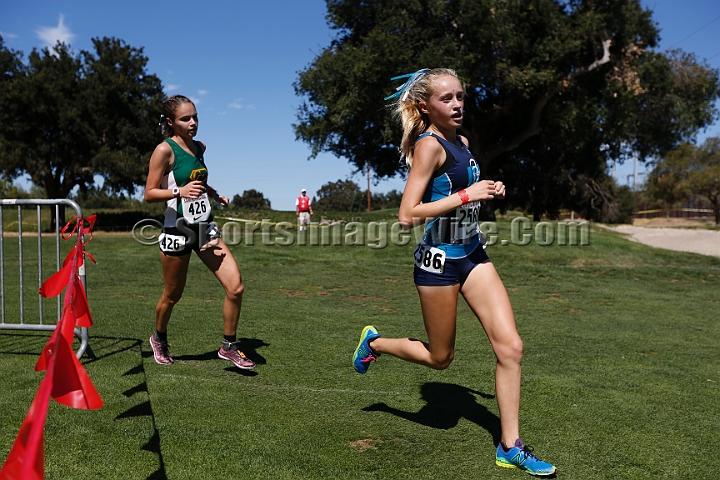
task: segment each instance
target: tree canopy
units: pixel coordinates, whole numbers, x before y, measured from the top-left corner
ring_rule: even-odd
[[[590,204],[566,205],[579,197],[572,192],[587,187],[586,180],[604,176],[607,162],[638,156],[643,160],[669,151],[718,118],[713,104],[719,93],[718,72],[686,52],[657,52],[658,32],[650,10],[644,9],[638,0],[535,0],[519,1],[487,0],[328,0],[328,23],[337,35],[298,76],[294,88],[302,100],[294,127],[297,138],[310,144],[313,156],[326,151],[345,158],[359,170],[368,163],[380,178],[405,173],[399,162],[400,125],[382,98],[394,92],[390,77],[424,68],[446,67],[455,69],[466,86],[465,116],[462,131],[480,165],[482,177],[506,181],[509,191],[505,206],[519,206],[536,214],[556,214],[562,207],[593,208]]]
[[[245,190],[242,195],[237,194],[232,198],[231,203],[235,208],[250,209],[271,209],[271,203],[269,199],[266,199],[262,193],[254,189],[249,190]]]
[[[366,198],[358,185],[351,180],[342,180],[340,179],[336,182],[329,182],[323,185],[316,193],[316,198],[313,199],[313,206],[315,210],[323,210],[349,212],[354,210],[359,211],[366,208]]]
[[[720,225],[720,137],[709,138],[699,147],[688,143],[684,144],[661,159],[656,163],[648,179],[647,186],[647,193],[649,197],[661,203],[666,207],[676,206],[685,201],[697,196],[713,204],[716,225]]]
[[[134,192],[136,186],[144,183],[149,157],[161,137],[157,125],[164,96],[159,78],[146,72],[147,58],[143,54],[143,49],[128,46],[121,40],[111,38],[93,39],[94,52],[82,51],[75,55],[66,44],[59,43],[51,49],[32,50],[25,64],[21,53],[6,48],[0,36],[0,118],[3,128],[0,132],[0,172],[10,180],[26,173],[34,184],[43,187],[48,198],[66,198],[75,186],[88,189],[94,184],[94,175],[102,176],[105,188],[113,192]]]
[[[313,205],[316,210],[338,211],[341,212],[363,211],[367,210],[367,190],[362,190],[358,184],[351,180],[344,180],[340,179],[336,182],[329,182],[321,186],[313,200]],[[371,192],[371,210],[377,210],[399,208],[402,197],[402,193],[394,189],[386,193]]]

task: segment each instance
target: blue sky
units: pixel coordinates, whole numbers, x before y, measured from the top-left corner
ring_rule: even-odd
[[[292,127],[299,102],[291,86],[298,74],[330,41],[334,34],[325,23],[325,0],[265,1],[227,0],[209,2],[114,0],[103,1],[67,0],[60,2],[45,0],[0,0],[0,31],[8,47],[28,54],[32,49],[52,45],[59,39],[68,42],[74,51],[92,50],[91,37],[118,37],[132,47],[142,47],[149,60],[147,70],[161,78],[166,93],[187,95],[195,100],[200,118],[199,139],[208,144],[207,159],[211,183],[220,193],[231,197],[248,189],[260,190],[277,210],[291,210],[302,187],[312,195],[326,182],[350,178],[364,187],[366,180],[361,174],[353,174],[347,161],[325,153],[310,161],[308,145],[296,140]],[[707,60],[712,67],[720,69],[720,3],[716,0],[642,1],[656,12],[654,17],[661,30],[661,48],[681,48]],[[399,177],[372,187],[374,191],[402,190],[404,183]],[[622,184],[633,169],[631,163],[617,168],[616,175]],[[698,137],[720,136],[720,125],[716,124]]]

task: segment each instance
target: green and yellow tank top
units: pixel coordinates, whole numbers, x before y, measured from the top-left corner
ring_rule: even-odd
[[[174,141],[168,138],[164,140],[172,148],[174,155],[174,162],[169,172],[162,177],[160,188],[167,189],[172,189],[176,187],[182,187],[193,181],[199,180],[206,186],[207,184],[208,172],[204,162],[204,150],[201,142],[194,142],[199,155],[195,156],[187,152]],[[175,227],[177,219],[183,217],[183,203],[180,198],[174,198],[166,202],[167,207],[165,213],[164,227]],[[212,215],[209,220],[212,220]]]

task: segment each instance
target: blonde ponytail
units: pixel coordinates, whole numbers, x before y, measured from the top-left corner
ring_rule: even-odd
[[[434,80],[443,76],[451,76],[458,78],[454,70],[443,68],[424,69],[414,73],[395,78],[410,78],[405,84],[398,88],[398,92],[385,99],[397,98],[395,105],[395,114],[400,118],[403,129],[403,134],[400,149],[401,154],[407,164],[411,167],[412,165],[415,143],[420,134],[424,133],[431,126],[428,116],[420,111],[417,103],[425,101],[431,96],[432,92],[431,86]]]

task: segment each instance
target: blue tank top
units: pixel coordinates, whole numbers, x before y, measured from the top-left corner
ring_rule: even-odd
[[[471,185],[480,181],[480,170],[476,161],[461,139],[457,137],[457,145],[450,142],[434,134],[428,132],[418,136],[418,141],[427,136],[432,136],[439,142],[446,152],[446,160],[430,181],[422,198],[423,203],[433,202],[449,196]],[[469,233],[462,241],[458,241],[453,233],[463,219],[458,217],[459,208],[436,218],[426,224],[425,233],[422,241],[426,244],[444,250],[448,258],[461,258],[472,252],[481,244],[477,231]]]

